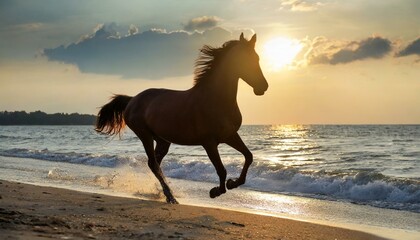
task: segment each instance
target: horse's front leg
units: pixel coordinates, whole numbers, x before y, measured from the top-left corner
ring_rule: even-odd
[[[249,167],[253,161],[253,156],[242,140],[238,133],[235,133],[233,136],[228,139],[225,143],[243,154],[245,158],[245,163],[239,178],[234,180],[233,179],[229,179],[226,184],[226,185],[228,189],[232,189],[237,187],[245,183],[246,179],[247,172]]]
[[[213,198],[217,197],[226,192],[226,188],[225,184],[227,172],[222,162],[217,148],[218,144],[212,144],[214,143],[210,144],[203,145],[207,153],[207,154],[215,168],[219,177],[220,182],[220,186],[219,187],[215,187],[210,190],[210,197]]]

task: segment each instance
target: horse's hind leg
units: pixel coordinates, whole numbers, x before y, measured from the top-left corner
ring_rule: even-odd
[[[219,187],[215,187],[210,190],[210,197],[213,198],[217,197],[226,192],[226,188],[225,184],[227,172],[220,158],[220,156],[217,148],[217,144],[211,144],[207,145],[203,145],[212,163],[216,169],[220,181],[220,185]]]
[[[155,152],[155,156],[156,160],[158,163],[160,165],[163,159],[168,152],[169,148],[171,143],[164,140],[160,138],[156,137],[155,139],[156,143]]]
[[[155,155],[155,151],[153,147],[153,138],[150,136],[146,136],[142,135],[141,138],[140,138],[144,146],[146,153],[148,157],[148,165],[151,170],[159,181],[162,187],[167,202],[172,204],[176,204],[178,203],[174,197],[166,181],[162,171],[158,162]]]
[[[239,178],[234,180],[230,179],[227,181],[226,185],[228,189],[232,189],[237,187],[245,183],[246,179],[247,172],[249,167],[253,161],[253,156],[252,154],[243,142],[241,138],[238,134],[239,133],[235,133],[235,135],[234,135],[227,140],[226,143],[230,146],[243,154],[245,158],[245,163]]]

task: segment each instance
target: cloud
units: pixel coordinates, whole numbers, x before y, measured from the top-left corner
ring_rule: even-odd
[[[410,55],[420,55],[420,38],[417,39],[412,42],[406,47],[395,55],[398,57],[402,57]]]
[[[318,9],[318,7],[322,5],[322,4],[318,2],[316,3],[311,3],[301,0],[283,0],[281,3],[282,6],[285,6],[289,8],[289,10],[299,12],[305,12],[314,11]]]
[[[229,31],[219,27],[206,30],[201,33],[198,32],[190,33],[183,31],[167,32],[161,29],[153,29],[139,33],[137,27],[131,25],[128,31],[129,34],[122,36],[116,31],[117,25],[113,23],[111,24],[102,24],[97,26],[92,34],[83,36],[80,40],[67,46],[62,45],[58,47],[43,50],[43,55],[47,57],[49,61],[57,61],[76,65],[81,72],[117,75],[127,78],[136,78],[159,79],[167,77],[183,76],[188,75],[193,73],[194,60],[198,57],[200,48],[205,44],[215,46],[219,46],[225,41],[238,38]]]
[[[138,33],[139,33],[139,29],[133,24],[131,24],[129,28],[128,33],[129,36],[134,35]]]
[[[359,41],[346,42],[340,41],[329,40],[324,37],[316,37],[311,41],[307,39],[307,48],[304,55],[307,62],[307,64],[329,64],[333,65],[338,64],[343,64],[353,62],[358,60],[373,59],[379,59],[384,57],[392,51],[392,42],[388,39],[380,37],[372,37]]]
[[[189,31],[193,31],[198,30],[200,31],[209,29],[217,26],[221,20],[221,19],[215,16],[204,16],[200,17],[194,18],[188,21],[187,24],[184,25],[184,30]]]
[[[383,57],[387,54],[391,52],[392,48],[392,44],[390,40],[384,38],[378,37],[372,37],[367,39],[366,39],[354,44],[355,44],[355,49],[343,49],[334,54],[331,58],[330,61],[331,64],[346,63],[358,60],[362,60],[368,58],[379,59]]]

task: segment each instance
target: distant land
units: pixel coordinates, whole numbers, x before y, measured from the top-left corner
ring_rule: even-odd
[[[24,111],[13,111],[15,112],[2,111],[0,114],[0,125],[93,125],[96,120],[96,116],[94,115],[74,113],[69,114],[67,113],[60,113],[48,114],[41,111],[37,111],[28,113]]]

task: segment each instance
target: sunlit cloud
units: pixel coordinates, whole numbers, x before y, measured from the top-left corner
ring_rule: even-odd
[[[128,30],[128,36],[131,36],[136,34],[140,32],[139,31],[138,27],[133,24],[131,24]]]
[[[205,30],[218,26],[221,20],[219,17],[215,16],[203,16],[195,18],[194,18],[188,21],[184,26],[184,30],[189,31],[194,31],[196,30],[201,31]]]
[[[283,0],[281,3],[281,5],[287,7],[290,11],[303,12],[308,12],[317,10],[321,5],[322,7],[322,3],[318,2],[314,3],[306,2],[308,1],[298,0]]]
[[[393,49],[392,43],[389,39],[377,36],[375,37],[371,37],[358,41],[344,41],[330,40],[324,37],[317,37],[312,40],[306,39],[306,44],[307,42],[306,51],[304,54],[304,59],[307,65],[314,64],[329,64],[333,65],[338,64],[344,64],[360,60],[373,59],[380,59],[388,55]]]

